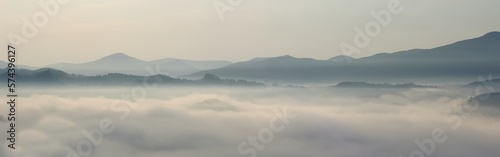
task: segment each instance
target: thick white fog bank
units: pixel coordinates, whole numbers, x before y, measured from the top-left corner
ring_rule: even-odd
[[[491,157],[500,155],[500,116],[482,115],[475,106],[462,105],[468,97],[463,92],[444,89],[372,90],[294,89],[246,89],[212,88],[210,89],[168,90],[164,89],[150,92],[142,99],[135,101],[119,100],[120,94],[114,93],[121,90],[95,91],[110,94],[101,96],[68,91],[42,93],[25,91],[25,96],[19,98],[17,148],[13,151],[3,146],[0,150],[0,157],[76,157],[80,156],[105,157],[113,156],[128,157],[163,157],[168,156],[201,157],[328,157],[336,156],[347,157],[429,157]],[[6,130],[7,123],[3,121],[1,130]],[[1,111],[7,111],[6,107],[2,106]],[[2,132],[2,140],[7,135]]]

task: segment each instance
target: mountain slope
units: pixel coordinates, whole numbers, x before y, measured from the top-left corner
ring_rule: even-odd
[[[480,105],[482,107],[495,107],[499,109],[500,109],[500,93],[498,92],[494,92],[492,93],[487,93],[476,96],[469,99],[468,103],[476,103]]]
[[[328,60],[328,61],[337,62],[349,62],[353,60],[355,60],[355,58],[349,56],[341,55],[339,56],[333,57],[329,59]]]
[[[309,75],[313,75],[318,68],[324,67],[328,67],[332,62],[328,61],[320,61],[308,58],[295,58],[291,56],[281,56],[279,57],[272,58],[261,60],[253,60],[244,62],[240,62],[229,65],[222,68],[212,70],[202,71],[189,76],[187,77],[193,77],[202,76],[206,73],[211,73],[216,75],[230,78],[234,78],[259,79],[263,78],[271,80],[278,80],[287,78],[294,77],[290,79],[297,79],[301,78],[305,79],[309,78]],[[302,74],[297,74],[293,71],[302,71]]]
[[[94,61],[79,64],[63,63],[48,65],[47,67],[58,69],[69,73],[85,75],[100,75],[110,73],[120,73],[141,75],[145,75],[148,73],[145,69],[149,64],[148,62],[144,61],[134,58],[122,53],[117,53],[102,58]]]
[[[186,75],[187,78],[198,78],[207,73],[211,73],[222,77],[233,78],[239,78],[263,81],[284,82],[325,83],[348,81],[383,82],[404,82],[427,83],[426,81],[436,81],[445,82],[449,81],[464,82],[474,81],[477,76],[487,74],[500,72],[500,32],[492,32],[480,37],[462,41],[431,49],[417,49],[392,53],[382,53],[367,57],[351,60],[351,62],[331,61],[324,61],[305,58],[296,58],[289,56],[284,56],[267,59],[266,60],[241,62],[229,65],[220,69],[202,71],[190,75]],[[340,58],[333,58],[334,61]]]

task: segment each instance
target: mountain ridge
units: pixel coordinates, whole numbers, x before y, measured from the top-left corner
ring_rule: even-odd
[[[500,62],[500,32],[491,32],[482,36],[475,38],[460,41],[430,49],[416,49],[401,51],[390,53],[381,53],[366,57],[355,59],[349,62],[331,62],[323,60],[317,60],[309,58],[296,58],[288,55],[270,58],[263,60],[251,62],[247,61],[235,63],[222,68],[197,72],[183,77],[188,78],[196,78],[205,73],[212,73],[222,77],[247,79],[259,81],[280,82],[286,81],[295,82],[314,82],[318,83],[331,82],[339,82],[347,80],[356,81],[383,81],[387,80],[397,82],[416,82],[420,79],[433,80],[438,80],[444,82],[448,79],[453,79],[459,82],[470,82],[474,78],[479,75],[499,72]]]
[[[197,85],[209,85],[232,86],[249,86],[251,87],[264,86],[264,84],[252,81],[221,78],[212,74],[205,74],[204,78],[196,80],[190,80],[179,78],[175,78],[165,75],[159,74],[147,76],[142,76],[118,73],[111,73],[93,76],[89,76],[70,74],[60,70],[51,68],[41,68],[36,70],[16,69],[18,72],[15,76],[16,82],[21,82],[26,85],[49,86],[116,86],[143,85],[146,83],[155,83],[161,85],[186,85],[190,86]],[[8,72],[7,68],[0,70],[1,75],[7,75]],[[150,79],[144,79],[146,78],[152,78]],[[5,83],[7,80],[3,80]]]

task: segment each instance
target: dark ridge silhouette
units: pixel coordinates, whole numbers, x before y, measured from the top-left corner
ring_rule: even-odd
[[[263,86],[263,84],[255,82],[251,82],[246,80],[238,79],[239,80],[229,79],[222,79],[215,75],[207,73],[203,78],[204,79],[198,80],[202,83],[216,85],[231,85],[250,86]]]
[[[342,82],[338,84],[334,87],[338,87],[357,88],[438,88],[435,86],[430,86],[418,85],[414,83],[393,84],[383,83],[376,83],[358,82]]]
[[[482,81],[478,81],[470,83],[464,86],[465,87],[471,87],[486,86],[491,87],[496,89],[500,88],[500,78],[495,78],[497,79],[490,79]]]
[[[468,103],[476,103],[482,107],[494,107],[500,109],[500,92],[495,92],[491,93],[487,93],[476,96],[469,99]]]
[[[203,79],[197,80],[193,80],[174,78],[164,75],[157,74],[157,75],[144,76],[116,73],[110,73],[103,75],[88,76],[69,74],[59,70],[50,68],[43,68],[41,69],[35,70],[17,69],[15,77],[16,82],[29,85],[48,86],[119,86],[140,85],[156,83],[162,85],[191,85],[189,86],[206,85],[231,86],[264,86],[264,84],[244,80],[222,79],[217,76],[208,73]],[[7,76],[7,69],[1,69],[0,71],[2,75]],[[8,81],[5,78],[3,82]]]
[[[469,99],[467,103],[468,103],[468,110],[473,109],[471,113],[471,114],[476,115],[492,117],[500,117],[500,92],[494,92],[490,93],[486,93],[475,96]]]

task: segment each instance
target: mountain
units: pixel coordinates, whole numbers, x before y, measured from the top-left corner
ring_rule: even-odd
[[[419,83],[438,82],[442,83],[471,82],[478,76],[488,74],[494,74],[500,72],[500,32],[491,32],[480,37],[461,41],[447,45],[431,49],[418,49],[389,53],[382,53],[345,62],[339,61],[340,57],[335,57],[327,61],[318,60],[307,58],[297,58],[290,56],[282,56],[256,61],[239,62],[218,69],[202,71],[182,77],[191,78],[200,78],[204,73],[209,73],[228,78],[239,78],[260,81],[302,83],[329,83],[346,81],[373,82],[412,82]]]
[[[218,69],[204,71],[198,72],[194,74],[186,76],[188,78],[198,78],[206,73],[209,73],[228,78],[251,79],[257,80],[261,79],[266,80],[277,80],[275,81],[283,80],[306,79],[310,77],[311,72],[318,71],[314,69],[322,67],[327,67],[333,62],[327,61],[320,61],[308,58],[295,58],[291,56],[287,55],[278,57],[260,60],[253,60],[242,62],[235,63]],[[308,73],[308,75],[302,75],[299,73],[293,73],[299,71]]]
[[[66,63],[62,63],[54,64],[46,66],[47,67],[58,69],[69,73],[85,75],[100,75],[110,73],[119,73],[141,75],[149,75],[145,69],[145,68],[150,65],[148,62],[137,59],[129,56],[123,53],[117,53],[102,58],[94,61],[83,63],[78,64]]]
[[[500,78],[492,79],[494,78],[483,78],[486,80],[480,81],[476,81],[468,84],[462,87],[476,88],[477,87],[486,88],[486,87],[490,89],[500,89]]]
[[[145,81],[150,84],[157,83],[161,85],[187,85],[191,86],[196,85],[207,85],[230,86],[264,86],[264,84],[243,80],[223,79],[211,74],[206,74],[203,79],[193,80],[181,79],[159,74],[148,76],[149,77],[144,76],[116,73],[112,73],[101,75],[89,76],[69,74],[60,70],[49,68],[42,68],[36,70],[16,69],[15,81],[27,85],[50,86],[111,86],[144,85]],[[1,75],[7,76],[7,69],[0,69]],[[7,81],[5,78],[3,82]]]
[[[231,63],[227,61],[196,61],[176,59],[169,58],[165,59],[150,61],[144,61],[127,55],[123,53],[116,53],[97,60],[89,62],[77,64],[67,63],[59,63],[46,66],[50,68],[59,69],[69,73],[91,76],[94,75],[101,75],[111,73],[118,73],[136,75],[141,75],[141,76],[158,74],[159,73],[171,76],[176,76],[188,74],[203,70],[213,69],[222,67]],[[148,69],[152,70],[151,73]]]
[[[328,60],[328,61],[337,62],[349,62],[353,60],[355,60],[355,58],[349,56],[343,55],[338,55],[340,56],[333,57],[329,59]]]
[[[478,116],[483,116],[496,117],[500,117],[500,93],[498,92],[493,92],[491,93],[486,93],[475,96],[470,98],[467,102],[468,106],[469,106],[474,109],[474,111],[466,114],[470,114]],[[461,113],[457,113],[460,114],[464,114],[463,112]]]
[[[60,84],[64,84],[70,82],[70,80],[77,78],[77,76],[75,75],[71,75],[59,70],[48,68],[42,68],[40,69],[35,70],[21,69],[16,69],[16,73],[15,78],[16,82],[22,82],[22,84],[26,83],[28,84],[36,82],[36,83],[40,84],[49,85]],[[7,76],[7,68],[5,68],[0,70],[1,75],[6,76]],[[1,81],[5,81],[7,80],[3,80]]]
[[[468,103],[478,103],[481,107],[485,107],[487,106],[491,107],[495,107],[499,109],[500,109],[500,93],[498,92],[494,92],[492,93],[487,93],[476,96],[469,99]]]

